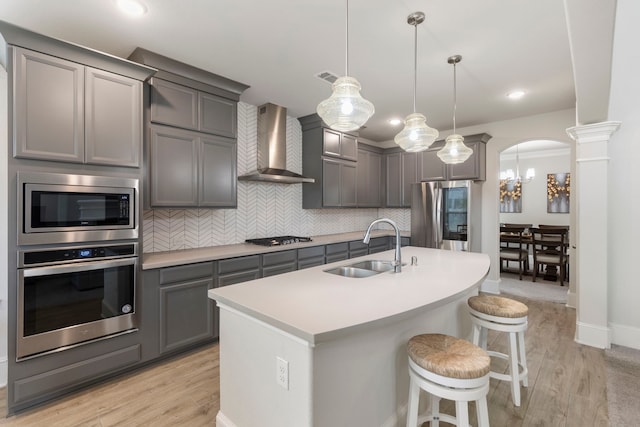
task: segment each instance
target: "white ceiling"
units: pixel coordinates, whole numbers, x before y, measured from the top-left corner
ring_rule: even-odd
[[[464,59],[457,67],[458,86],[457,126],[462,127],[574,107],[576,100],[564,5],[562,0],[350,0],[349,5],[349,71],[362,85],[362,95],[374,103],[376,112],[360,135],[373,141],[389,141],[399,130],[386,122],[393,117],[403,117],[412,112],[414,69],[414,28],[406,22],[407,16],[414,11],[424,11],[428,19],[418,27],[418,80],[417,111],[426,115],[428,124],[444,132],[452,128],[453,92],[453,71],[446,58],[459,53]],[[138,46],[249,85],[240,100],[255,105],[270,102],[287,107],[289,116],[298,117],[314,113],[317,103],[331,95],[330,85],[314,76],[328,70],[342,76],[345,71],[345,0],[306,1],[296,0],[144,0],[149,12],[141,18],[131,20],[116,9],[114,0],[1,0],[0,19],[28,29],[125,58]],[[506,93],[515,88],[527,90],[527,96],[515,102],[506,98]]]

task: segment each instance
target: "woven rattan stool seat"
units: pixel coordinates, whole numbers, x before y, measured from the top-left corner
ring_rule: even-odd
[[[475,310],[482,313],[494,316],[508,318],[518,318],[528,316],[528,308],[524,303],[507,298],[497,296],[483,295],[481,296],[474,296],[468,299],[468,305]]]
[[[408,343],[408,355],[419,366],[431,372],[447,377],[461,379],[479,378],[490,372],[490,357],[485,351],[470,342],[447,335],[437,334],[421,334],[411,338]]]

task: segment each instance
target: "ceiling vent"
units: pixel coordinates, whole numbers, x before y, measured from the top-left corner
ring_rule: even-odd
[[[334,73],[330,71],[324,71],[317,74],[316,73],[316,77],[329,83],[332,84],[338,79],[338,76]]]

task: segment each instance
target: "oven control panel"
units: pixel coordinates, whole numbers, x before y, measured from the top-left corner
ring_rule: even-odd
[[[23,267],[65,262],[72,262],[85,260],[126,257],[135,256],[137,252],[136,244],[131,244],[94,246],[67,248],[61,248],[27,251],[20,251],[19,262]]]

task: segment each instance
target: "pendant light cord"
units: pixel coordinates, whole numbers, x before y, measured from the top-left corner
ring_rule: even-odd
[[[414,82],[413,105],[413,113],[416,113],[416,103],[417,81],[417,27],[418,23],[416,22],[414,25]]]
[[[457,62],[453,62],[454,78],[454,86],[453,84],[454,92],[454,96],[453,117],[453,134],[456,134],[456,119],[457,99],[457,89],[456,80],[457,82],[456,73],[456,68]]]
[[[345,76],[349,76],[348,58],[349,56],[349,2],[350,1],[346,0],[346,21],[345,30],[346,36],[345,63]]]

